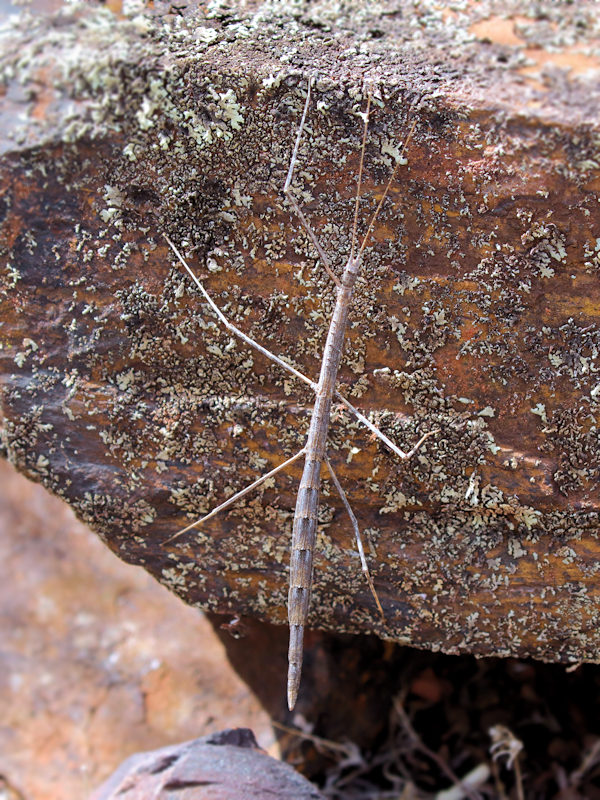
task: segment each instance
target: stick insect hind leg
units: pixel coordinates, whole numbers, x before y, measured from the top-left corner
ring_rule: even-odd
[[[227,329],[239,336],[243,341],[252,346],[315,390],[317,385],[290,365],[280,359],[229,322],[216,305],[199,280],[170,238],[165,235],[165,239],[182,265],[197,285],[210,306]],[[295,462],[307,452],[303,447],[299,452],[233,495],[208,513],[178,531],[162,543],[167,544],[207,521],[232,505],[266,481]],[[362,570],[382,618],[385,616],[369,572],[357,520],[329,461],[328,466],[335,486],[349,515],[354,529]],[[357,419],[376,435],[396,454],[403,458],[409,458],[434,431],[424,434],[414,447],[406,454],[365,417],[336,390],[335,394],[345,408],[355,415]]]

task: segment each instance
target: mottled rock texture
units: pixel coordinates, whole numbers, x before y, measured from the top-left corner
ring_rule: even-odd
[[[224,652],[203,615],[184,605],[140,569],[122,563],[56,498],[15,472],[6,462],[0,462],[0,626],[0,792],[1,800],[85,800],[132,752],[150,750],[214,732],[226,726],[252,726],[262,747],[272,747],[273,737],[267,716],[227,663]]]
[[[108,781],[93,794],[90,800],[146,800],[150,797],[172,798],[179,800],[262,800],[267,797],[271,800],[322,800],[323,796],[305,779],[288,766],[272,758],[259,748],[251,730],[235,729],[143,754],[137,754],[126,761]]]
[[[527,17],[518,2],[480,2],[455,11],[429,1],[368,4],[215,2],[199,9],[164,5],[119,16],[95,7],[72,6],[53,16],[17,21],[2,42],[1,273],[2,452],[22,471],[67,500],[121,558],[143,566],[191,605],[285,623],[289,542],[298,468],[264,486],[202,529],[165,544],[175,531],[299,449],[309,421],[310,391],[222,329],[173,259],[161,234],[175,239],[231,321],[312,377],[316,375],[333,296],[332,286],[281,193],[309,76],[316,80],[313,98],[294,188],[337,269],[348,254],[365,93],[374,93],[359,228],[364,228],[412,123],[415,133],[369,244],[343,359],[341,390],[405,449],[425,430],[440,429],[409,462],[401,462],[341,411],[331,429],[331,455],[369,542],[369,561],[386,616],[382,623],[364,582],[343,508],[329,481],[324,481],[310,624],[335,632],[374,632],[382,637],[449,652],[526,655],[553,660],[597,660],[600,642],[598,573],[600,212],[600,35],[596,4],[537,2]]]

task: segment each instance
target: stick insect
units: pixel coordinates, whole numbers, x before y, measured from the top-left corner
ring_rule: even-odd
[[[303,636],[308,617],[313,573],[313,552],[316,539],[321,467],[325,463],[353,526],[362,569],[382,618],[383,611],[368,569],[357,521],[345,493],[327,456],[327,439],[333,398],[337,400],[401,459],[409,459],[426,439],[438,431],[426,432],[409,452],[404,452],[354,407],[335,387],[342,354],[347,321],[355,285],[360,272],[363,256],[377,218],[390,189],[402,159],[398,159],[363,237],[359,243],[357,232],[359,205],[371,99],[369,94],[365,113],[353,220],[350,253],[340,279],[332,269],[329,259],[290,189],[311,99],[312,81],[309,80],[306,99],[284,187],[283,193],[306,231],[324,268],[335,284],[337,295],[324,349],[318,383],[314,382],[245,334],[227,319],[212,299],[169,237],[164,236],[172,250],[222,324],[235,335],[311,387],[316,395],[306,443],[300,451],[167,540],[171,541],[222,511],[267,480],[304,456],[304,466],[297,497],[293,526],[288,603],[289,639],[287,696],[289,710],[294,709],[300,684],[303,654]],[[414,122],[402,148],[401,157],[414,128]]]

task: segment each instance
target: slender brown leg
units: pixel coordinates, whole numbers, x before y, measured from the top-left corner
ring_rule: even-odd
[[[369,571],[366,559],[358,522],[345,493],[328,458],[325,459],[334,484],[341,498],[353,526],[358,550],[361,562],[362,570],[370,589],[382,619],[385,622],[385,616]]]

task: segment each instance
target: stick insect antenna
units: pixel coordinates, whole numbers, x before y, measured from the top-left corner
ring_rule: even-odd
[[[406,148],[416,126],[416,118],[410,128],[401,150],[400,155],[392,171],[383,194],[379,202],[375,211],[372,216],[367,230],[361,244],[357,258],[361,258],[370,238],[374,226],[381,209],[390,189],[402,160]]]
[[[297,203],[290,188],[298,154],[300,143],[305,125],[311,98],[312,78],[309,78],[306,99],[287,175],[283,190],[284,194],[300,220],[312,243],[315,248],[322,263],[325,269],[337,287],[339,288],[341,284],[339,279],[332,270],[327,256],[302,210]]]
[[[365,153],[371,101],[371,95],[369,92],[368,97],[366,110],[364,114],[364,125],[361,148],[357,187],[354,208],[354,213],[352,233],[351,252],[350,257],[353,261],[356,244],[359,208]],[[362,253],[362,248],[360,252]]]

